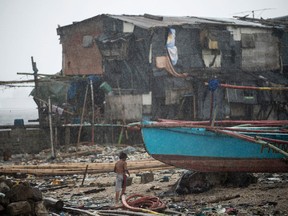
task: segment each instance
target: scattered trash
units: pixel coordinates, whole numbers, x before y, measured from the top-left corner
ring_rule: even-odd
[[[23,212],[30,211],[47,212],[52,215],[68,216],[77,214],[90,215],[103,215],[111,214],[118,215],[132,213],[130,209],[114,208],[114,174],[110,168],[118,158],[118,151],[128,150],[129,158],[126,162],[133,167],[140,163],[142,168],[131,174],[131,186],[127,187],[126,193],[128,198],[131,194],[142,193],[144,197],[154,197],[155,200],[160,199],[167,207],[159,211],[165,215],[190,215],[194,216],[219,215],[283,215],[288,214],[288,207],[285,202],[287,191],[288,174],[261,173],[250,175],[242,174],[207,174],[191,172],[182,169],[168,168],[161,170],[155,170],[154,165],[149,168],[149,162],[153,161],[141,146],[105,146],[101,147],[80,145],[76,149],[71,147],[69,155],[64,149],[58,152],[56,158],[48,162],[50,151],[43,151],[36,155],[21,154],[11,157],[8,161],[4,161],[0,171],[7,165],[19,169],[17,171],[0,176],[0,215],[5,215],[9,208],[10,213],[16,214],[16,207]],[[18,172],[20,167],[40,167],[45,166],[50,168],[55,174],[43,175],[35,175],[32,171],[24,173]],[[26,200],[16,201],[16,194],[22,194],[18,191],[24,191],[23,197],[33,194],[36,208],[27,204]],[[149,210],[145,212],[135,212],[135,215],[148,215],[156,210]],[[91,173],[96,166],[104,172],[98,173]],[[33,192],[27,192],[25,187],[31,187]],[[89,164],[85,178],[83,177],[88,162]],[[138,208],[146,208],[144,201]],[[14,196],[9,195],[9,200],[7,194],[13,192]],[[12,187],[19,187],[16,192]],[[10,205],[10,200],[17,204]],[[181,189],[184,193],[177,193]],[[63,172],[58,175],[58,171]],[[44,173],[45,169],[40,170]]]

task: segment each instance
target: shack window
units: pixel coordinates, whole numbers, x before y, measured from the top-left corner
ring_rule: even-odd
[[[242,48],[255,48],[255,39],[253,34],[241,34],[241,44]]]
[[[257,104],[257,96],[256,91],[244,89],[231,89],[227,88],[226,91],[226,97],[229,103],[235,103],[252,104]]]
[[[253,100],[254,99],[254,95],[252,91],[246,90],[244,90],[243,93],[244,99],[249,100]]]
[[[132,39],[133,35],[130,33],[117,33],[119,34],[109,35],[101,34],[96,40],[96,42],[100,50],[102,55],[108,60],[124,60],[128,58],[129,52],[129,46],[132,46],[133,41]]]
[[[87,36],[83,36],[82,45],[85,49],[86,48],[92,47],[93,43],[93,37],[90,35],[85,35]]]

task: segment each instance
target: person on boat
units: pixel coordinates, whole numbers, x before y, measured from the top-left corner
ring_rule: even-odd
[[[114,170],[115,174],[116,172],[115,192],[116,192],[115,199],[115,204],[117,205],[119,201],[119,196],[121,191],[121,197],[124,193],[125,195],[126,187],[126,182],[127,178],[126,174],[130,175],[129,171],[128,171],[126,159],[128,158],[127,154],[123,152],[121,152],[119,156],[119,160],[115,163]]]

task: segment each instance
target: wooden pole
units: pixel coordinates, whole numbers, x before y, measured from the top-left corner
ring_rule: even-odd
[[[120,87],[119,83],[119,79],[117,79],[117,85],[120,98],[121,104],[122,118],[123,124],[123,128],[122,126],[121,130],[118,140],[118,145],[120,145],[121,144],[124,130],[124,125],[126,125],[125,112],[125,105],[124,107],[122,96]]]
[[[51,100],[49,96],[48,101],[48,105],[49,115],[49,119],[50,135],[51,151],[51,155],[54,159],[55,158],[55,154],[53,140],[53,133],[52,118],[52,113],[51,104]]]
[[[44,204],[47,207],[52,207],[54,209],[58,210],[62,210],[64,206],[64,202],[62,200],[58,200],[51,197],[45,197],[43,198]]]
[[[87,173],[88,169],[88,165],[86,165],[85,173],[84,174],[81,185],[82,187],[84,184],[84,183]]]
[[[211,127],[214,127],[215,122],[216,118],[217,112],[218,107],[216,103],[215,110],[213,112],[213,118],[211,122]]]
[[[70,141],[71,131],[69,126],[66,126],[65,129],[65,150],[67,150],[67,148],[70,143]]]
[[[211,91],[211,95],[210,108],[210,126],[212,123],[213,114],[214,104],[214,93],[215,92]]]
[[[34,62],[33,56],[31,56],[31,60],[34,78],[35,88],[35,93],[34,98],[40,97],[39,96],[39,91],[38,76],[38,71],[37,67],[36,62]],[[40,105],[38,101],[35,101],[36,105],[37,103],[38,111],[38,115],[39,123],[41,123],[40,119],[41,119]]]
[[[94,120],[94,115],[95,115],[94,111],[95,113],[94,108],[94,95],[93,88],[93,84],[92,80],[90,80],[91,94],[92,111],[92,115],[91,130],[91,141],[93,145],[94,143],[94,124],[95,126]]]
[[[88,85],[87,85],[85,94],[84,99],[83,107],[80,123],[80,125],[78,133],[77,146],[77,150],[78,148],[78,147],[80,140],[81,133],[83,125],[83,120],[86,107],[86,103],[88,91]]]
[[[58,131],[57,126],[55,126],[54,131],[55,131],[54,140],[54,147],[55,145],[57,149],[58,143]]]

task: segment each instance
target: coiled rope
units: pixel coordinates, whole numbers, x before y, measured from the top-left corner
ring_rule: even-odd
[[[164,210],[166,208],[166,204],[161,201],[158,197],[152,196],[146,196],[139,194],[135,194],[131,195],[126,199],[124,195],[121,196],[123,206],[128,209],[132,211],[137,211],[146,212],[152,214],[160,214],[156,211],[159,211]]]

